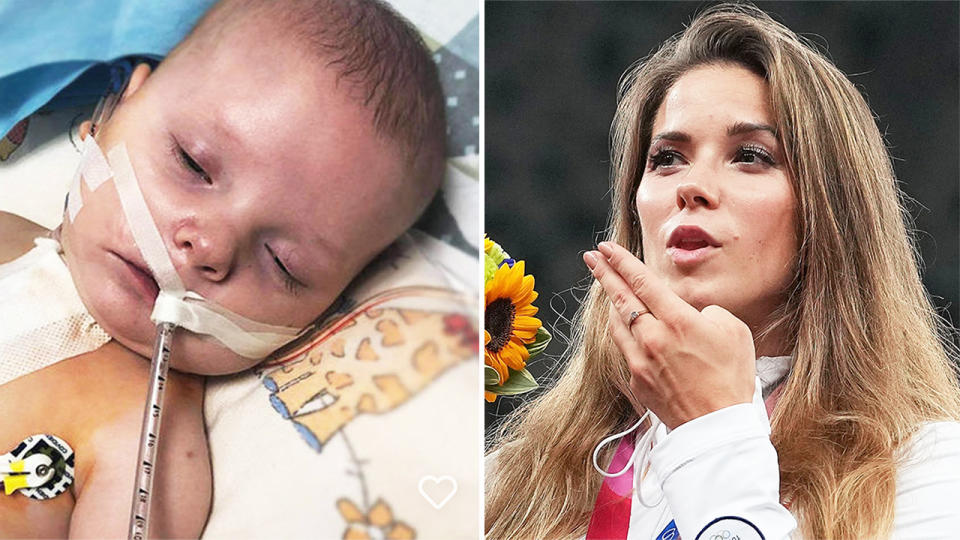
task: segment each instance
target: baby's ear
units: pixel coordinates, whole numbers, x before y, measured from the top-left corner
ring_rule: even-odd
[[[92,121],[88,119],[82,122],[79,127],[78,132],[81,140],[85,140],[85,139],[92,131]]]
[[[131,75],[130,80],[122,98],[124,100],[130,97],[133,93],[137,91],[150,74],[151,74],[152,70],[149,64],[143,63],[139,63],[134,69]]]
[[[145,63],[140,63],[134,69],[131,74],[129,82],[120,101],[122,102],[128,98],[141,87],[143,83],[152,72],[150,65]],[[92,133],[92,122],[89,118],[81,123],[78,130],[81,140],[85,140],[86,136]]]

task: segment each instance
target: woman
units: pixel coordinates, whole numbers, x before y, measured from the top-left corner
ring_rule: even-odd
[[[960,517],[949,496],[959,492],[960,432],[960,394],[950,359],[956,353],[920,282],[893,172],[883,141],[863,97],[837,68],[766,14],[750,6],[720,6],[701,13],[686,30],[625,76],[613,129],[613,210],[607,242],[583,257],[597,280],[579,316],[572,359],[555,387],[510,419],[488,470],[486,525],[491,538],[551,538],[560,537],[701,538],[737,534],[742,538],[803,538],[943,537],[955,533]],[[633,496],[626,503],[615,480],[602,483],[589,458],[603,438],[639,425],[645,437],[600,447],[598,462],[606,475],[634,466]],[[647,410],[655,417],[651,423],[637,422]]]

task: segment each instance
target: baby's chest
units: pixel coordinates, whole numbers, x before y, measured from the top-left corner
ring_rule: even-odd
[[[68,533],[70,518],[74,505],[74,497],[70,490],[45,500],[34,499],[25,495],[22,488],[7,495],[5,490],[0,490],[0,538],[31,538],[38,537],[65,538]],[[36,396],[24,397],[24,386],[11,383],[0,387],[0,409],[3,413],[3,419],[0,423],[0,456],[8,455],[10,460],[0,457],[0,464],[26,457],[47,452],[55,458],[60,454],[54,449],[45,447],[45,443],[41,442],[27,450],[22,443],[31,435],[47,433],[56,434],[66,439],[64,428],[57,418],[45,418],[41,411],[36,408]]]
[[[45,500],[28,497],[21,488],[8,495],[0,489],[0,538],[66,537],[75,500],[76,477],[82,469],[88,469],[90,459],[86,434],[92,431],[90,411],[97,407],[85,401],[86,393],[73,391],[75,386],[85,384],[67,361],[24,376],[0,386],[0,454],[23,458],[39,454],[49,457],[57,475],[53,483],[43,486],[47,489],[54,484],[59,484],[65,471],[75,477],[67,491],[45,489]],[[57,438],[34,437],[26,448],[23,444],[29,437],[38,435],[51,435]],[[58,441],[64,442],[70,447],[62,451],[56,447]],[[55,461],[60,457],[69,457],[70,451],[74,454],[68,465],[65,460]]]
[[[39,501],[31,499],[18,492],[8,496],[0,493],[0,538],[67,538],[70,520],[74,504],[73,496],[68,492],[49,500]]]

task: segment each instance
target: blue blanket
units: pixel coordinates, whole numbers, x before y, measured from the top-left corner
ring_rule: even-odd
[[[108,85],[109,71],[101,63],[131,55],[159,58],[163,56],[185,36],[214,0],[179,0],[175,2],[158,2],[154,0],[78,0],[55,2],[38,2],[34,0],[0,0],[0,137],[18,121],[46,105],[56,106],[95,101]]]

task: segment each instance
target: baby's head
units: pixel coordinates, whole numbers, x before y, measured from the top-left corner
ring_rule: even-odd
[[[97,143],[105,152],[124,142],[148,207],[184,287],[249,319],[279,326],[304,327],[322,313],[371,259],[412,224],[438,188],[443,172],[445,128],[442,93],[431,57],[413,29],[388,8],[373,1],[330,0],[271,2],[227,0],[214,7],[152,74],[146,66],[136,68],[125,97],[108,122],[96,130]],[[151,355],[156,329],[149,319],[157,288],[135,268],[148,268],[132,237],[116,191],[109,182],[92,192],[82,190],[83,208],[72,222],[65,220],[60,235],[68,265],[85,306],[111,336],[144,356]],[[233,373],[257,362],[232,353],[212,338],[179,331],[175,339],[172,366],[185,371],[207,374]]]

